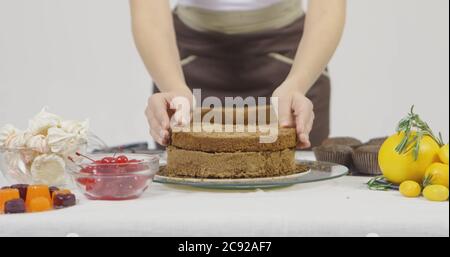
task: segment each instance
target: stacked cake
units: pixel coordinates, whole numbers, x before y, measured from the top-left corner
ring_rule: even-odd
[[[259,138],[265,134],[257,130],[249,130],[250,126],[244,125],[244,132],[193,132],[173,131],[172,136],[171,144],[167,149],[167,163],[166,172],[168,176],[205,178],[246,178],[269,177],[288,175],[296,173],[295,151],[296,143],[296,132],[294,128],[279,128],[276,141],[269,143],[261,143]]]

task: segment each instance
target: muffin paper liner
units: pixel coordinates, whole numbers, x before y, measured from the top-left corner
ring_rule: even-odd
[[[358,172],[362,174],[369,175],[373,175],[377,176],[382,174],[378,161],[378,153],[360,152],[354,152],[352,158],[353,158],[353,162],[357,171]]]
[[[353,168],[352,153],[350,152],[329,151],[325,151],[315,147],[314,151],[316,158],[318,161],[329,162],[338,164],[343,165],[351,169]]]

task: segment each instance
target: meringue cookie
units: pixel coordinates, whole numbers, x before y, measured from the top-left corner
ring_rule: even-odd
[[[39,154],[39,152],[33,150],[27,149],[23,149],[19,151],[16,151],[19,153],[20,157],[24,164],[29,165],[31,165],[33,161]]]
[[[49,150],[46,137],[42,135],[37,135],[29,138],[26,144],[27,148],[31,150],[36,151],[40,153],[47,153]]]
[[[5,147],[9,149],[21,149],[26,147],[27,142],[30,137],[30,134],[26,132],[19,132],[12,137],[6,142]]]
[[[83,138],[87,138],[87,135],[89,127],[89,122],[88,120],[82,121],[78,121],[71,120],[67,121],[62,121],[61,124],[61,128],[66,132],[75,134]]]
[[[28,127],[29,132],[35,135],[41,134],[46,135],[49,128],[59,126],[61,122],[61,118],[57,115],[47,112],[47,108],[45,107],[34,118],[29,121],[29,129]]]
[[[35,158],[31,166],[31,175],[35,183],[40,183],[50,185],[61,185],[65,183],[65,161],[59,156],[55,154],[45,154],[39,156]]]
[[[7,124],[0,129],[0,148],[2,148],[6,147],[6,146],[12,138],[16,136],[19,131],[15,127],[10,124]]]
[[[53,127],[53,128],[48,129],[47,142],[49,147],[53,153],[63,153],[68,151],[71,145],[73,145],[77,143],[77,137],[75,134],[66,132],[66,131],[60,128]]]

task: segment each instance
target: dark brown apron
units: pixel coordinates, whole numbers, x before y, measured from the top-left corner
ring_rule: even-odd
[[[195,30],[187,26],[174,13],[174,22],[178,45],[183,65],[183,69],[187,84],[192,89],[198,88],[202,90],[202,98],[213,96],[219,97],[223,101],[225,97],[270,97],[275,89],[285,80],[291,70],[291,64],[281,59],[293,60],[302,37],[305,18],[301,18],[290,25],[277,30],[245,34],[235,34],[231,35],[213,32],[203,32]],[[322,141],[328,137],[330,128],[330,93],[331,89],[329,77],[324,73],[306,95],[314,104],[316,119],[310,136],[313,146],[319,145]],[[281,57],[277,59],[274,55]],[[159,91],[155,87],[155,92]]]

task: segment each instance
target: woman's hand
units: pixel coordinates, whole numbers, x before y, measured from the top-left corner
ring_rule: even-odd
[[[311,147],[311,143],[309,137],[309,135],[312,129],[315,116],[313,109],[313,103],[302,93],[297,89],[298,87],[287,81],[286,81],[273,92],[273,97],[278,97],[278,119],[281,127],[295,127],[297,132],[299,142],[298,145],[301,149],[305,149]]]
[[[153,94],[148,100],[148,104],[145,112],[150,128],[150,134],[157,143],[166,146],[170,143],[170,129],[178,125],[184,126],[190,123],[191,116],[192,98],[193,100],[192,93],[188,90],[178,90],[180,91],[175,91]]]

